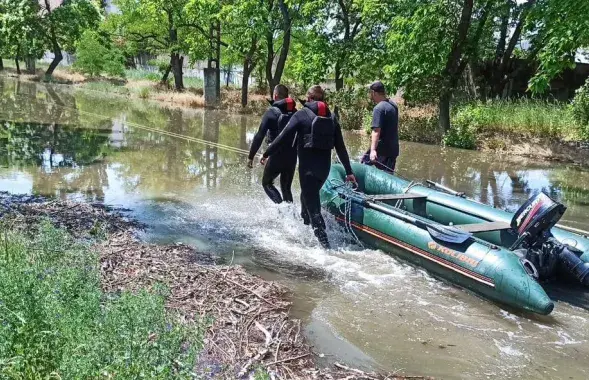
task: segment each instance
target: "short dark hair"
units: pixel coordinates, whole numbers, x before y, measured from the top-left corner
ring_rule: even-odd
[[[289,95],[289,90],[286,86],[282,84],[279,84],[275,86],[274,90],[274,94],[277,95],[278,98],[282,99],[286,99]]]
[[[376,92],[377,93],[382,94],[386,94],[386,92],[384,84],[380,81],[375,81],[370,85],[369,89]]]
[[[324,91],[322,87],[318,85],[317,85],[310,87],[308,91],[307,92],[307,96],[311,99],[317,101],[323,101],[325,96],[325,95]]]

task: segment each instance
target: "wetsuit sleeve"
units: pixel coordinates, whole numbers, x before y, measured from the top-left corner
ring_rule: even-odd
[[[269,110],[264,113],[258,130],[253,139],[250,149],[249,155],[248,159],[252,160],[257,153],[262,144],[270,125],[275,117]]]
[[[348,153],[346,148],[340,126],[338,122],[336,122],[335,141],[335,149],[340,161],[344,167],[347,175],[353,174]]]
[[[294,135],[297,131],[300,125],[298,113],[293,115],[289,122],[282,131],[270,145],[263,155],[264,157],[268,157],[272,155],[278,151],[282,145],[288,142],[291,142]]]

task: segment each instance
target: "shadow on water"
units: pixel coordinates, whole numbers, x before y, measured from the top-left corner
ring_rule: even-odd
[[[362,366],[392,370],[404,368],[406,372],[448,379],[510,378],[589,378],[589,368],[577,364],[589,361],[589,315],[585,309],[589,304],[589,292],[556,284],[546,286],[551,297],[561,300],[550,318],[540,318],[508,310],[434,278],[420,268],[411,266],[381,252],[349,245],[333,220],[327,220],[335,250],[321,250],[309,229],[300,223],[297,210],[273,206],[260,187],[262,168],[246,169],[246,154],[259,122],[255,118],[216,111],[186,110],[162,107],[146,102],[97,95],[46,84],[21,83],[0,78],[0,190],[103,202],[131,209],[134,216],[150,226],[145,238],[156,243],[182,242],[217,255],[220,262],[241,264],[251,272],[283,283],[293,291],[293,314],[305,321],[304,332],[317,350]],[[404,142],[398,165],[401,174],[416,180],[431,179],[493,206],[514,211],[533,194],[543,189],[568,206],[564,221],[580,229],[589,229],[589,171],[572,166]],[[362,155],[368,143],[368,137],[350,133],[345,136],[352,158]],[[164,134],[158,130],[208,142],[194,142]]]

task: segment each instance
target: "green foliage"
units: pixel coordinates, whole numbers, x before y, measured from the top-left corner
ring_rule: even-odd
[[[46,13],[47,33],[49,39],[51,34],[51,30],[55,33],[57,41],[62,49],[71,52],[75,51],[76,44],[85,31],[98,29],[100,18],[100,14],[94,3],[90,0],[72,0],[68,1],[63,1],[61,5],[51,10],[51,13]],[[47,49],[53,50],[52,41],[47,41]]]
[[[575,64],[574,59],[579,48],[589,48],[589,2],[572,0],[545,0],[538,2],[531,15],[528,27],[532,34],[532,45],[538,52],[539,66],[535,75],[531,80],[529,86],[532,91],[538,93],[543,92],[549,88],[550,81],[567,68],[574,68]]]
[[[580,128],[582,136],[584,140],[589,140],[589,78],[583,86],[577,89],[575,97],[572,103],[572,112],[575,119]]]
[[[361,129],[364,125],[366,113],[372,109],[367,91],[363,88],[349,88],[335,92],[329,92],[327,99],[333,111],[337,105],[339,113],[339,118],[342,128],[350,130]]]
[[[453,123],[450,129],[446,133],[443,137],[442,143],[446,146],[459,148],[466,149],[475,149],[477,145],[477,132],[476,127],[472,126],[467,123],[463,123],[460,119],[455,123]]]
[[[86,247],[74,242],[68,234],[43,223],[38,234],[30,237],[2,228],[0,266],[0,373],[2,378],[94,378],[115,376],[119,378],[150,378],[167,379],[190,378],[196,355],[202,344],[202,331],[179,322],[165,312],[163,293],[145,291],[134,294],[124,292],[118,295],[106,295],[101,292],[98,256]]]
[[[40,7],[38,2],[27,0],[0,0],[0,52],[6,57],[16,58],[17,57],[22,58],[27,57],[40,58],[43,52],[44,42],[43,20],[40,16]]]
[[[115,48],[109,48],[105,46],[96,32],[88,30],[82,36],[80,40],[76,45],[77,49],[76,60],[73,67],[82,72],[91,76],[96,76],[105,73],[111,76],[122,77],[125,75],[124,62],[124,58],[120,52]]]

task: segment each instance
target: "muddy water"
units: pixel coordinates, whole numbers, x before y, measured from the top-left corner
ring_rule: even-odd
[[[135,216],[151,225],[146,237],[157,242],[182,241],[221,255],[223,260],[240,264],[265,277],[286,283],[296,295],[293,314],[305,320],[307,336],[327,360],[343,360],[361,366],[448,379],[523,378],[558,379],[589,379],[589,294],[579,290],[550,289],[551,295],[560,300],[550,318],[512,312],[431,277],[424,271],[408,265],[384,253],[351,245],[332,221],[327,221],[335,248],[330,251],[321,250],[292,207],[272,205],[260,189],[261,169],[247,170],[245,153],[255,132],[256,118],[215,112],[163,108],[154,104],[45,85],[0,80],[0,191],[53,195],[61,198],[103,202],[129,208]],[[564,223],[574,227],[589,229],[589,172],[576,167],[403,142],[399,167],[402,174],[417,179],[430,179],[467,193],[475,199],[513,211],[535,191],[544,190],[568,205]],[[359,134],[345,135],[353,157],[358,157],[368,142]]]

